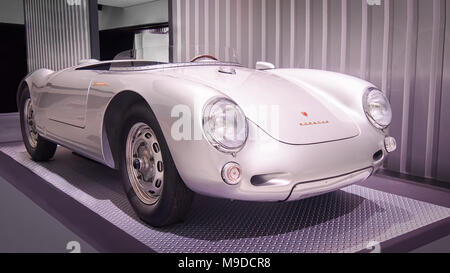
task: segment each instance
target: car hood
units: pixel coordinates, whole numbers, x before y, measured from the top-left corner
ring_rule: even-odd
[[[313,91],[305,87],[301,87],[290,81],[268,72],[236,67],[236,74],[227,74],[219,72],[219,67],[198,67],[187,69],[178,70],[177,77],[198,82],[218,90],[232,99],[242,108],[248,119],[274,138],[285,143],[299,145],[321,143],[351,138],[359,135],[359,130],[356,124],[346,112],[341,105],[336,104]]]

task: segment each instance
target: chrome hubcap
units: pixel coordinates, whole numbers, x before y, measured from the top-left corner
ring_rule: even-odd
[[[34,120],[34,112],[32,106],[31,100],[32,99],[28,98],[25,103],[24,108],[24,118],[25,132],[27,136],[28,142],[33,149],[37,148],[38,134],[36,128],[36,124]]]
[[[162,153],[161,152],[159,143],[152,129],[147,125],[143,123],[137,123],[131,128],[127,137],[126,148],[126,159],[128,176],[134,190],[138,198],[145,204],[154,204],[159,200],[163,185],[164,173]]]

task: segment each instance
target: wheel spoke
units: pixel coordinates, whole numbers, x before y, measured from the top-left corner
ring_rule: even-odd
[[[154,196],[159,196],[161,192],[161,184],[159,188],[156,185],[156,179],[153,183],[149,183],[149,182],[143,184],[143,189],[147,192],[153,195]]]
[[[159,144],[152,129],[147,125],[143,123],[137,123],[131,128],[127,139],[126,150],[128,172],[130,181],[136,194],[140,200],[147,204],[152,204],[158,201],[160,197],[163,188],[164,174],[163,162]]]
[[[37,148],[38,135],[36,129],[36,125],[34,119],[34,112],[32,106],[31,100],[29,97],[25,102],[24,109],[24,113],[23,118],[24,118],[23,122],[25,127],[25,131],[27,132],[27,137],[29,145],[33,148]]]

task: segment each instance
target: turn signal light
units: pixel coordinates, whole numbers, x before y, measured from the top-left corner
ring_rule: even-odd
[[[221,174],[224,181],[226,183],[230,185],[234,185],[238,184],[241,180],[242,176],[242,170],[239,164],[235,162],[230,162],[226,164],[225,164],[222,170]]]

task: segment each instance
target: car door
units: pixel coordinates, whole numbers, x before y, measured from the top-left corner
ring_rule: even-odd
[[[84,128],[86,124],[86,109],[89,90],[93,80],[102,70],[92,70],[85,68],[65,71],[56,75],[48,82],[47,87],[48,94],[47,98],[48,100],[47,104],[51,106],[48,107],[47,116],[49,120],[81,128]]]

